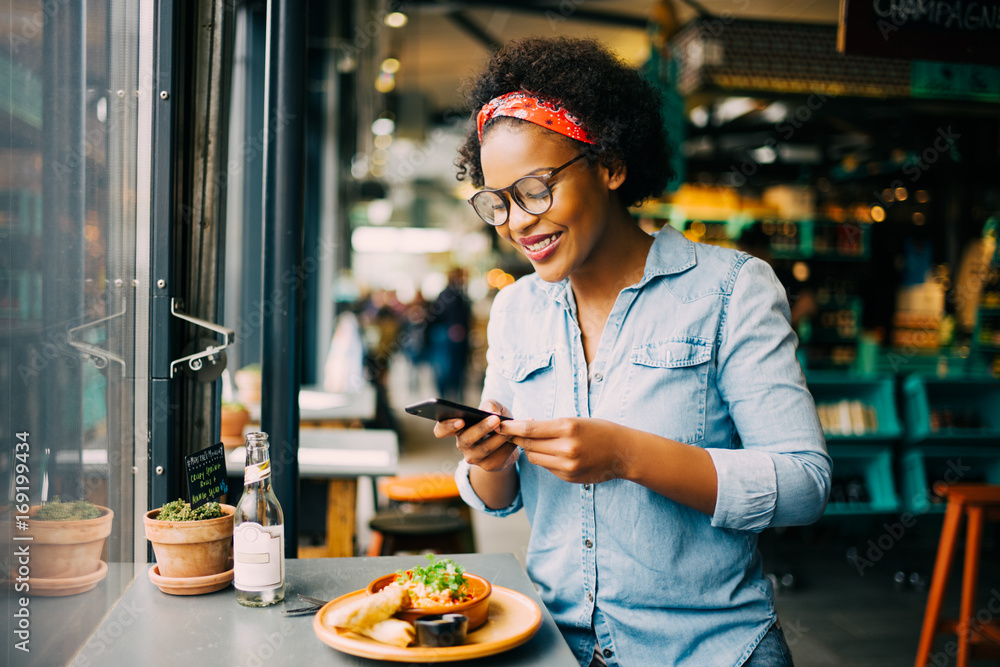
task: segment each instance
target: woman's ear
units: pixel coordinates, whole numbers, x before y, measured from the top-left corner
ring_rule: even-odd
[[[617,190],[625,181],[627,174],[627,169],[625,163],[620,160],[616,160],[606,167],[608,174],[608,186],[609,190]]]

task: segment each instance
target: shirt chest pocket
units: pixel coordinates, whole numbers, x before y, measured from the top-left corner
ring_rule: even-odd
[[[539,419],[548,419],[552,417],[555,402],[556,384],[552,350],[533,354],[520,355],[503,359],[500,372],[509,382],[514,397],[510,409],[516,419],[534,418]]]
[[[629,375],[622,401],[621,423],[688,444],[704,439],[709,368],[712,355],[711,340],[698,337],[676,337],[634,346],[630,354]]]

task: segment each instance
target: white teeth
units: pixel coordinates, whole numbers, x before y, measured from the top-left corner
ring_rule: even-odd
[[[530,251],[536,252],[546,247],[550,244],[559,236],[555,234],[542,240],[537,243],[525,246]]]

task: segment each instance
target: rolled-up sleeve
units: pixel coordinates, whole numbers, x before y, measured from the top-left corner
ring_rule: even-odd
[[[784,289],[767,263],[751,257],[740,268],[725,308],[718,347],[717,384],[734,425],[743,449],[708,449],[717,470],[718,490],[712,526],[741,530],[759,531],[772,526],[804,525],[818,520],[825,508],[830,489],[831,465],[815,407],[796,357],[796,337],[790,325],[790,315]]]
[[[500,366],[499,359],[499,352],[502,341],[500,333],[503,329],[505,292],[501,291],[497,294],[491,307],[490,319],[487,326],[487,366],[483,391],[480,401],[492,400],[510,409],[514,394],[509,383],[498,370]],[[456,470],[455,479],[461,497],[471,508],[496,516],[506,516],[520,510],[522,506],[520,490],[511,505],[498,509],[489,509],[473,489],[469,476],[471,465],[462,459]]]
[[[523,505],[520,490],[510,505],[504,508],[492,509],[486,506],[473,489],[469,476],[471,465],[463,460],[458,464],[455,475],[456,482],[461,498],[472,508],[491,515],[502,517],[515,513],[521,509]]]

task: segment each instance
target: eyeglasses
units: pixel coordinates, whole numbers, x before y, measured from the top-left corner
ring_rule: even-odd
[[[584,157],[587,153],[582,153],[564,164],[544,174],[524,176],[505,188],[481,190],[471,197],[468,201],[482,220],[493,226],[500,226],[506,223],[509,217],[510,209],[505,192],[524,211],[533,215],[539,215],[548,211],[552,204],[552,192],[547,182],[561,171]]]

